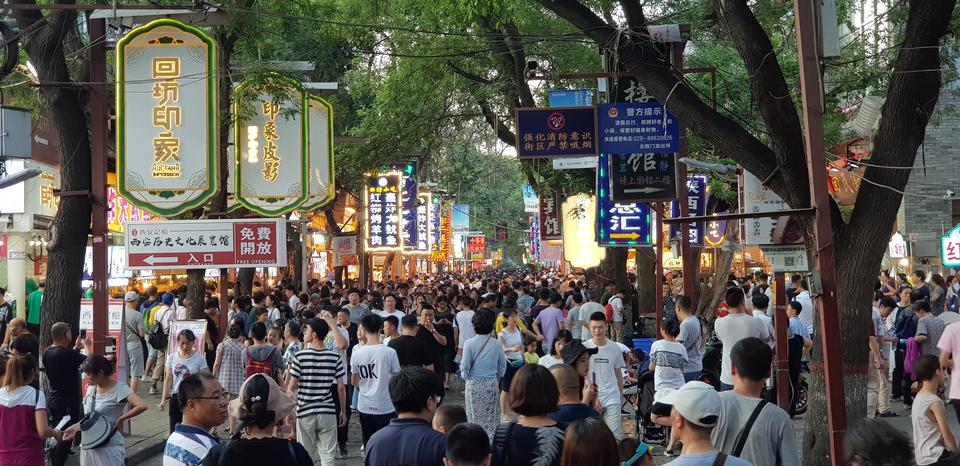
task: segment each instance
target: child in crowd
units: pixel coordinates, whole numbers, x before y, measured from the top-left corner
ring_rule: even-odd
[[[937,357],[932,355],[923,355],[913,363],[914,372],[922,385],[914,400],[911,411],[914,454],[917,466],[944,465],[954,465],[960,463],[960,449],[947,421],[944,403],[936,392],[944,385],[945,376]]]
[[[432,421],[432,426],[434,430],[447,436],[456,425],[467,423],[467,415],[464,407],[457,405],[445,404],[438,407],[436,412]]]
[[[655,392],[679,389],[684,383],[683,366],[687,359],[686,348],[676,340],[680,330],[680,323],[674,319],[664,319],[661,330],[664,338],[653,343],[650,352],[650,371],[654,373],[654,382]],[[672,430],[670,439],[666,447],[666,456],[673,456],[673,449],[676,439]]]
[[[538,341],[533,337],[529,336],[525,336],[523,342],[524,348],[524,352],[523,356],[526,364],[538,364],[540,359],[538,353],[537,355],[538,348],[540,345]]]

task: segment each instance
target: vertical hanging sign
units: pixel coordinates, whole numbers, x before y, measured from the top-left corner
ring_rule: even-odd
[[[558,240],[562,239],[561,230],[561,220],[560,203],[558,202],[557,193],[552,190],[547,190],[540,194],[540,229],[541,239],[546,240]]]
[[[702,174],[692,174],[687,177],[688,201],[688,216],[702,216],[706,215],[706,207],[708,200],[709,185],[707,176]],[[703,246],[704,236],[704,222],[696,222],[689,225],[689,243],[693,246],[698,247]],[[671,202],[671,217],[676,218],[680,216],[680,206],[678,201]],[[679,236],[680,224],[672,224],[670,227],[670,239]]]
[[[308,212],[317,210],[335,199],[333,133],[333,112],[332,105],[322,98],[309,95],[308,99],[309,123],[308,143],[309,151],[309,197],[300,208],[303,211]]]
[[[217,188],[217,116],[214,42],[200,30],[171,19],[160,19],[132,30],[117,43],[117,165],[119,194],[131,204],[164,217],[174,216],[201,206],[213,196]]]
[[[430,260],[436,262],[444,262],[448,260],[451,254],[453,229],[452,226],[452,206],[442,202],[439,206],[439,219],[438,226],[437,241],[433,246]]]
[[[249,80],[242,83],[236,89],[235,129],[236,157],[235,183],[237,200],[244,207],[263,216],[278,216],[291,212],[305,203],[310,195],[309,167],[310,163],[308,99],[300,84],[295,81],[276,75],[268,77],[272,84],[282,87],[285,95],[273,95]]]
[[[418,201],[416,207],[416,243],[412,253],[421,254],[429,254],[431,250],[431,235],[430,233],[432,205],[432,193],[422,193],[417,196]]]
[[[364,191],[364,204],[367,208],[365,217],[366,251],[381,251],[402,250],[400,193],[402,181],[400,173],[390,172],[367,177],[366,187]]]
[[[608,155],[601,153],[598,159],[597,182],[597,241],[601,246],[606,247],[649,245],[653,239],[651,226],[653,222],[651,211],[647,203],[616,202],[612,199],[609,186]]]

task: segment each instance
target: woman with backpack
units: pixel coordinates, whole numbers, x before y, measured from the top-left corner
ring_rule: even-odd
[[[177,394],[180,382],[185,375],[198,373],[202,371],[209,372],[206,360],[203,356],[195,351],[197,337],[190,329],[184,329],[177,335],[177,351],[167,356],[165,366],[165,374],[161,402],[159,406],[160,411],[165,410],[168,403],[170,404],[169,417],[169,427],[171,434],[177,423],[182,422],[182,414]]]
[[[61,439],[63,433],[48,426],[46,400],[43,393],[29,385],[37,373],[38,362],[33,354],[13,355],[6,361],[3,385],[0,389],[0,416],[4,421],[4,435],[0,435],[0,451],[5,452],[0,458],[0,465],[42,466],[44,462],[44,439],[51,437]]]

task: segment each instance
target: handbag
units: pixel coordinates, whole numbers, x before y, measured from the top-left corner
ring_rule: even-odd
[[[81,449],[86,450],[99,448],[107,444],[112,438],[116,431],[108,418],[96,411],[96,387],[91,387],[92,393],[92,398],[91,409],[80,422],[81,434]]]
[[[131,326],[130,326],[129,322],[124,321],[125,326],[126,324],[127,329],[131,331],[131,334],[139,339],[144,363],[148,360],[148,350],[146,345],[146,341],[143,337],[138,335],[135,329]]]

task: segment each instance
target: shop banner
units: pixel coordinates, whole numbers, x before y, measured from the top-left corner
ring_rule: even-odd
[[[687,183],[688,195],[688,212],[687,216],[701,216],[706,215],[706,207],[708,200],[708,180],[706,175],[698,174],[688,175]],[[703,222],[696,222],[689,225],[689,242],[692,246],[699,247],[703,247],[704,226]],[[680,205],[678,201],[671,202],[671,217],[676,218],[681,216],[681,212]],[[677,238],[679,234],[680,228],[680,224],[670,224],[670,238]]]
[[[331,249],[336,254],[345,254],[343,255],[357,254],[357,239],[356,235],[348,235],[344,236],[336,236],[331,239]]]
[[[236,177],[235,184],[237,202],[251,211],[266,217],[284,215],[302,206],[310,196],[309,108],[307,94],[298,82],[277,75],[269,77],[271,84],[283,87],[287,95],[279,96],[273,95],[265,88],[258,87],[258,81],[246,80],[236,87],[235,129]]]
[[[366,243],[365,250],[376,251],[382,251],[403,250],[400,225],[402,220],[401,215],[401,192],[402,175],[398,172],[390,172],[367,177],[366,187],[364,191],[364,205],[366,209],[365,221]]]
[[[272,267],[282,267],[287,265],[285,220],[281,218],[261,219],[238,219],[129,222],[125,237],[127,268],[133,270],[205,269],[212,268]]]
[[[607,154],[600,154],[597,175],[597,240],[600,245],[606,247],[634,247],[640,245],[651,245],[653,240],[653,220],[651,210],[646,203],[617,202],[612,199],[609,188],[609,173],[607,169]]]
[[[517,141],[516,145],[518,158],[537,158],[597,155],[597,134],[596,107],[520,108],[516,109]]]
[[[790,244],[803,242],[802,231],[789,215],[779,217],[763,217],[744,220],[743,225],[744,231],[742,236],[744,244],[752,245]],[[759,178],[745,170],[742,175],[741,212],[762,213],[775,212],[789,208],[788,204],[770,189],[762,185]]]
[[[530,236],[531,246],[530,253],[532,262],[539,262],[541,255],[541,247],[540,226],[539,215],[533,215],[529,217],[530,231]]]
[[[450,204],[441,204],[440,213],[438,241],[434,246],[432,250],[430,260],[436,262],[446,262],[452,256],[452,241],[453,237],[452,220],[452,209]]]
[[[523,199],[524,203],[524,213],[539,213],[539,201],[536,193],[532,186],[528,185],[524,185],[522,192]]]
[[[727,224],[726,220],[714,220],[706,222],[704,237],[704,242],[706,246],[715,247],[722,245],[725,241],[725,236]]]
[[[580,107],[593,105],[593,101],[594,89],[555,89],[548,92],[548,102],[550,107]]]
[[[180,332],[184,330],[190,330],[196,338],[194,345],[194,352],[202,355],[205,353],[204,336],[206,332],[207,319],[198,319],[196,320],[174,320],[170,322],[168,349],[170,351],[177,347],[177,339]]]
[[[214,42],[200,30],[171,19],[160,19],[130,31],[117,44],[117,156],[118,190],[121,196],[134,205],[164,217],[174,216],[203,205],[216,193],[218,140],[216,77],[214,70],[216,63]]]
[[[415,210],[415,218],[416,242],[413,247],[411,253],[416,254],[429,254],[431,247],[429,230],[430,226],[430,215],[432,206],[431,201],[431,194],[427,193],[418,195],[418,201]]]
[[[472,236],[467,236],[466,251],[469,254],[484,253],[486,250],[486,237],[482,235],[470,235]]]
[[[942,265],[946,267],[960,267],[960,225],[958,225],[946,235],[941,238],[941,251]]]
[[[606,153],[626,154],[633,153],[675,153],[680,151],[680,132],[678,120],[656,101],[601,104],[597,106],[598,126],[600,133],[600,151]]]
[[[546,240],[557,240],[562,239],[561,230],[561,205],[558,198],[557,192],[553,190],[546,190],[540,194],[540,227],[541,239]]]
[[[333,112],[332,105],[324,99],[310,95],[308,98],[309,126],[308,142],[309,146],[309,197],[300,208],[303,212],[310,212],[321,208],[335,199],[333,132]]]

